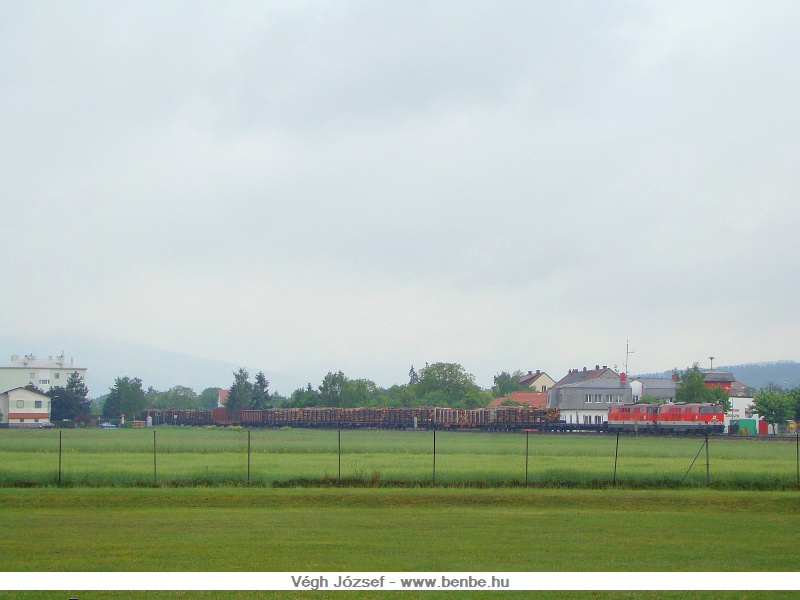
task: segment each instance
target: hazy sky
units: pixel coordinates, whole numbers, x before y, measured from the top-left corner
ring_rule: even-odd
[[[800,2],[298,2],[0,2],[0,236],[0,332],[18,336],[62,336],[68,356],[70,336],[83,332],[270,371],[292,372],[316,385],[329,369],[387,385],[406,382],[409,366],[439,361],[459,362],[486,387],[500,370],[542,369],[557,379],[574,366],[624,365],[626,340],[630,340],[632,373],[683,367],[714,354],[719,364],[800,358],[800,238]]]

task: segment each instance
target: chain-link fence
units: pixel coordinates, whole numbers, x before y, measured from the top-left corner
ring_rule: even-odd
[[[800,489],[800,437],[677,436],[589,434],[487,433],[482,432],[410,430],[252,429],[160,426],[152,429],[81,430],[0,430],[0,486],[204,486],[227,485],[280,486],[331,486],[604,487],[650,488],[705,487],[737,489]]]

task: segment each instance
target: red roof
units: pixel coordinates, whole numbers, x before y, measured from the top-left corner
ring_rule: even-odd
[[[504,402],[508,400],[522,404],[528,405],[537,408],[545,408],[547,400],[547,392],[518,391],[511,394],[511,396],[501,397],[493,399],[487,406],[487,408],[499,407]]]

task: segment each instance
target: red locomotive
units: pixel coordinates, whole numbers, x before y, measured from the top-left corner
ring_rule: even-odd
[[[643,403],[611,406],[608,416],[608,432],[676,433],[701,434],[724,434],[724,411],[721,405],[708,403],[648,404]]]

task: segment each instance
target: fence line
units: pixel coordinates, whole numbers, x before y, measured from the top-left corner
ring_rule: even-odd
[[[426,432],[390,432],[359,430],[336,431],[335,445],[330,445],[330,431],[247,430],[246,441],[234,431],[219,430],[206,440],[187,428],[169,427],[162,432],[166,441],[157,445],[157,430],[153,430],[152,450],[153,458],[152,486],[249,484],[272,485],[331,485],[325,463],[336,453],[336,483],[351,485],[462,485],[614,487],[620,485],[632,487],[701,485],[699,478],[689,476],[705,449],[705,486],[712,486],[711,463],[715,464],[714,486],[741,489],[800,489],[800,432],[784,440],[794,442],[794,457],[786,444],[761,441],[755,446],[732,437],[662,437],[621,434],[534,434],[506,434],[430,431],[432,446],[425,447]],[[139,432],[128,430],[127,437],[103,442],[120,442],[99,452],[89,439],[95,431],[59,431],[57,485],[142,485],[136,458],[144,448],[138,445]],[[0,464],[0,487],[23,485],[49,485],[42,459],[41,432],[32,433],[31,442],[15,447],[5,432],[0,435],[0,454],[6,453]],[[235,466],[235,456],[246,452],[246,472]],[[30,468],[15,470],[15,464],[30,453]],[[432,470],[427,484],[423,469],[426,455]],[[344,478],[343,459],[349,462],[350,475]],[[689,466],[675,475],[675,466]]]

